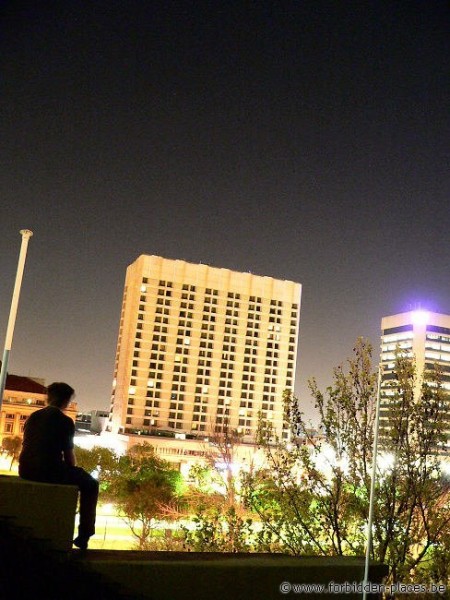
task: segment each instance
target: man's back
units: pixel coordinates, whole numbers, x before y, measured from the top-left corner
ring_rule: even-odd
[[[80,492],[80,502],[78,535],[74,542],[77,547],[83,550],[87,549],[90,537],[95,533],[96,508],[99,489],[98,481],[81,468],[76,466],[76,458],[74,452],[73,441],[75,430],[74,422],[62,412],[68,407],[75,393],[73,388],[64,382],[55,382],[47,387],[47,401],[50,406],[32,413],[25,423],[24,432],[23,448],[19,459],[19,475],[25,479],[37,481],[67,485],[76,485]]]
[[[58,477],[63,465],[63,452],[73,448],[74,425],[72,420],[58,408],[54,406],[47,407],[32,413],[25,423],[24,432],[23,446],[19,461],[19,474],[25,478],[32,478],[51,481]]]

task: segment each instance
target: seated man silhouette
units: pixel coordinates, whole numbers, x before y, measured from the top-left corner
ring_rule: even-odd
[[[28,418],[25,424],[22,450],[19,459],[19,475],[24,479],[41,482],[62,484],[78,486],[80,493],[80,503],[79,536],[73,541],[74,545],[83,550],[87,549],[89,539],[95,532],[95,520],[99,486],[97,481],[81,468],[77,467],[74,452],[74,437],[75,429],[73,420],[62,412],[68,407],[75,390],[67,384],[56,382],[47,387],[47,407],[34,412]]]

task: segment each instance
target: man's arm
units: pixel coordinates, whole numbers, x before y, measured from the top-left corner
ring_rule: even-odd
[[[64,460],[64,462],[69,466],[76,466],[76,459],[75,454],[73,449],[68,449],[63,452]]]
[[[76,466],[76,459],[74,451],[74,443],[75,427],[73,421],[69,417],[65,416],[66,430],[65,440],[63,442],[63,452],[64,462],[69,466]]]

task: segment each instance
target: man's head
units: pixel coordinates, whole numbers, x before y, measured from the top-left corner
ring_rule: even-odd
[[[47,401],[48,405],[54,406],[64,410],[69,404],[71,399],[74,394],[74,389],[66,383],[60,382],[56,382],[51,384],[47,387]]]

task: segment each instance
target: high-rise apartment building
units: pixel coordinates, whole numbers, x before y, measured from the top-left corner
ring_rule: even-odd
[[[301,284],[293,282],[159,257],[143,255],[127,268],[119,332],[108,430],[116,433],[146,435],[175,435],[182,438],[205,437],[225,428],[240,431],[243,441],[252,441],[257,429],[259,413],[272,424],[279,435],[288,435],[283,429],[283,390],[294,389],[301,290]]]
[[[389,411],[389,400],[395,393],[391,383],[394,378],[395,357],[396,349],[400,348],[408,356],[415,359],[417,372],[416,394],[419,394],[422,381],[422,373],[433,370],[436,363],[442,371],[442,387],[450,393],[450,315],[439,314],[422,310],[416,310],[382,318],[381,326],[382,331],[381,342],[381,364],[382,368],[381,387],[381,409],[380,416],[384,425],[388,427]]]

